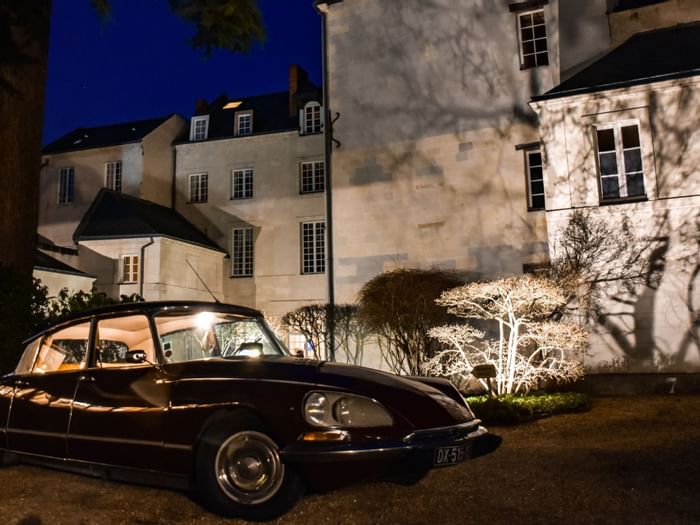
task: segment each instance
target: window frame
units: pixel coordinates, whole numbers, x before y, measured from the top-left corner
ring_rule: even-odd
[[[249,136],[253,134],[253,112],[250,110],[246,111],[235,112],[235,136]],[[244,118],[248,119],[248,125],[243,132],[241,128],[241,123]]]
[[[236,278],[246,278],[253,277],[255,265],[254,260],[254,251],[253,226],[238,226],[232,228],[231,239],[231,277]],[[239,242],[243,244],[237,244],[236,233],[241,233],[243,237]]]
[[[526,183],[528,211],[540,211],[546,209],[546,200],[544,186],[544,161],[541,147],[539,145],[523,149],[524,156]],[[540,168],[541,179],[532,179],[532,168]],[[533,188],[534,182],[542,182],[542,193],[536,193]],[[540,155],[540,165],[533,165],[531,161],[531,155]],[[543,200],[542,206],[535,206],[533,203],[534,198],[539,196],[541,196]]]
[[[200,116],[195,116],[191,118],[190,137],[190,141],[194,142],[197,141],[203,141],[208,139],[209,115],[204,115]],[[204,124],[203,131],[198,130],[197,125],[203,122]]]
[[[299,194],[309,194],[325,192],[325,161],[322,159],[318,160],[299,161]],[[304,169],[306,166],[310,166],[310,173],[307,178],[310,178],[310,185],[306,186],[311,189],[305,189],[305,176]],[[317,173],[317,167],[320,166],[321,174]]]
[[[640,121],[636,119],[624,119],[611,122],[597,124],[593,125],[593,139],[595,147],[595,159],[598,195],[600,204],[606,204],[624,202],[632,202],[642,200],[647,200],[647,180],[648,170],[644,158],[644,152],[642,136],[642,127]],[[615,149],[616,174],[603,175],[601,167],[601,154],[598,132],[612,129]],[[629,173],[641,177],[643,193],[639,195],[629,195],[627,182],[628,172],[626,171],[624,154],[625,150],[638,149],[641,171]],[[639,145],[633,148],[625,148],[623,142],[622,128],[636,126]],[[616,177],[618,185],[618,195],[613,197],[605,197],[603,187],[603,179]],[[610,149],[602,153],[611,153]]]
[[[324,274],[326,270],[326,223],[325,219],[305,221],[300,223],[301,272],[302,275]],[[311,227],[310,230],[311,236],[307,241],[307,227]]]
[[[520,70],[534,69],[541,67],[546,67],[550,65],[549,54],[550,47],[549,44],[549,39],[547,31],[547,23],[545,11],[543,7],[525,10],[516,12],[516,26],[519,54]],[[533,39],[523,40],[523,29],[522,18],[526,16],[532,16],[537,13],[542,13],[543,22],[535,25],[534,18],[531,26],[524,26],[533,28]],[[542,52],[537,52],[536,43],[539,40],[544,40],[546,51],[545,50],[546,63],[540,63],[537,56],[542,54]],[[534,34],[534,28],[541,25],[544,29],[544,37],[536,37]],[[527,42],[532,42],[534,50],[530,53],[526,53],[524,47]],[[534,56],[534,64],[526,64],[526,57]]]
[[[306,103],[300,111],[301,134],[306,135],[310,135],[323,133],[324,129],[324,121],[323,106],[317,101],[311,101]],[[313,114],[318,109],[318,120]],[[309,118],[309,112],[312,113],[311,118]]]
[[[208,202],[208,172],[201,172],[199,173],[193,173],[188,175],[188,203],[193,204]],[[193,192],[193,180],[197,180],[196,185],[196,192]]]
[[[115,161],[109,161],[105,163],[105,188],[122,193],[123,173],[123,164],[121,160],[117,160]],[[110,184],[110,178],[112,179]]]
[[[59,168],[58,187],[58,206],[67,206],[72,205],[75,201],[75,170],[73,166],[67,167]]]
[[[123,254],[120,258],[120,275],[119,284],[136,284],[140,281],[141,262],[138,254]],[[129,269],[127,274],[127,260]]]
[[[245,168],[234,168],[231,172],[231,189],[230,200],[243,200],[252,199],[254,196],[254,167],[247,167]],[[237,183],[237,176],[241,179],[240,183]],[[237,195],[237,190],[240,193]]]

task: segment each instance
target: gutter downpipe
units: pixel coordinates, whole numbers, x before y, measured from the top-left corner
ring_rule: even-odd
[[[142,299],[143,297],[144,288],[145,266],[145,252],[146,248],[154,244],[154,238],[150,236],[150,241],[142,246],[140,252],[140,279],[139,294]]]
[[[326,349],[327,360],[335,361],[335,300],[334,277],[333,225],[332,174],[331,156],[332,152],[332,124],[329,106],[329,86],[327,40],[327,16],[328,4],[321,6],[322,2],[317,1],[314,6],[322,19],[322,81],[324,116],[324,150],[325,174],[326,234],[327,264],[328,299],[329,309],[327,313],[327,339],[329,348]]]

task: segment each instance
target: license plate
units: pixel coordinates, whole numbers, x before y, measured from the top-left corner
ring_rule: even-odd
[[[465,445],[455,446],[437,448],[434,452],[434,467],[454,465],[463,462],[465,458]]]

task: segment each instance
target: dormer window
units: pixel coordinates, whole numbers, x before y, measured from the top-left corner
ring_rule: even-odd
[[[251,135],[253,132],[253,115],[251,110],[246,112],[240,112],[236,113],[235,132],[236,136],[240,136]]]
[[[190,140],[193,141],[200,141],[208,139],[208,133],[209,115],[205,115],[203,116],[194,117],[191,119]]]
[[[312,101],[305,105],[301,112],[300,124],[301,132],[304,134],[314,134],[321,133],[323,129],[323,122],[322,107],[318,102]]]

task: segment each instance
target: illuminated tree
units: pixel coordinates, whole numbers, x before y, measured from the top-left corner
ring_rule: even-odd
[[[29,332],[31,325],[31,307],[33,259],[38,218],[39,177],[41,158],[41,142],[52,0],[3,0],[0,4],[0,127],[0,157],[3,163],[0,180],[3,191],[0,197],[0,237],[3,247],[0,257],[0,316],[6,323],[0,347],[0,371],[13,366],[20,342]],[[208,55],[215,47],[242,53],[264,37],[261,16],[255,0],[167,0],[173,14],[195,25],[196,32],[191,41],[192,46]],[[110,10],[110,0],[89,0],[100,16],[106,16]]]
[[[475,365],[489,363],[496,367],[496,394],[526,393],[543,382],[564,383],[582,377],[580,355],[587,345],[587,333],[575,324],[552,320],[566,301],[565,293],[552,280],[531,275],[523,275],[491,282],[474,282],[444,292],[435,303],[447,307],[449,313],[464,319],[480,322],[486,329],[478,329],[468,322],[456,325],[446,325],[431,329],[428,333],[449,348],[438,353],[423,366],[424,372],[434,375],[467,379]],[[490,330],[495,323],[496,330]]]

